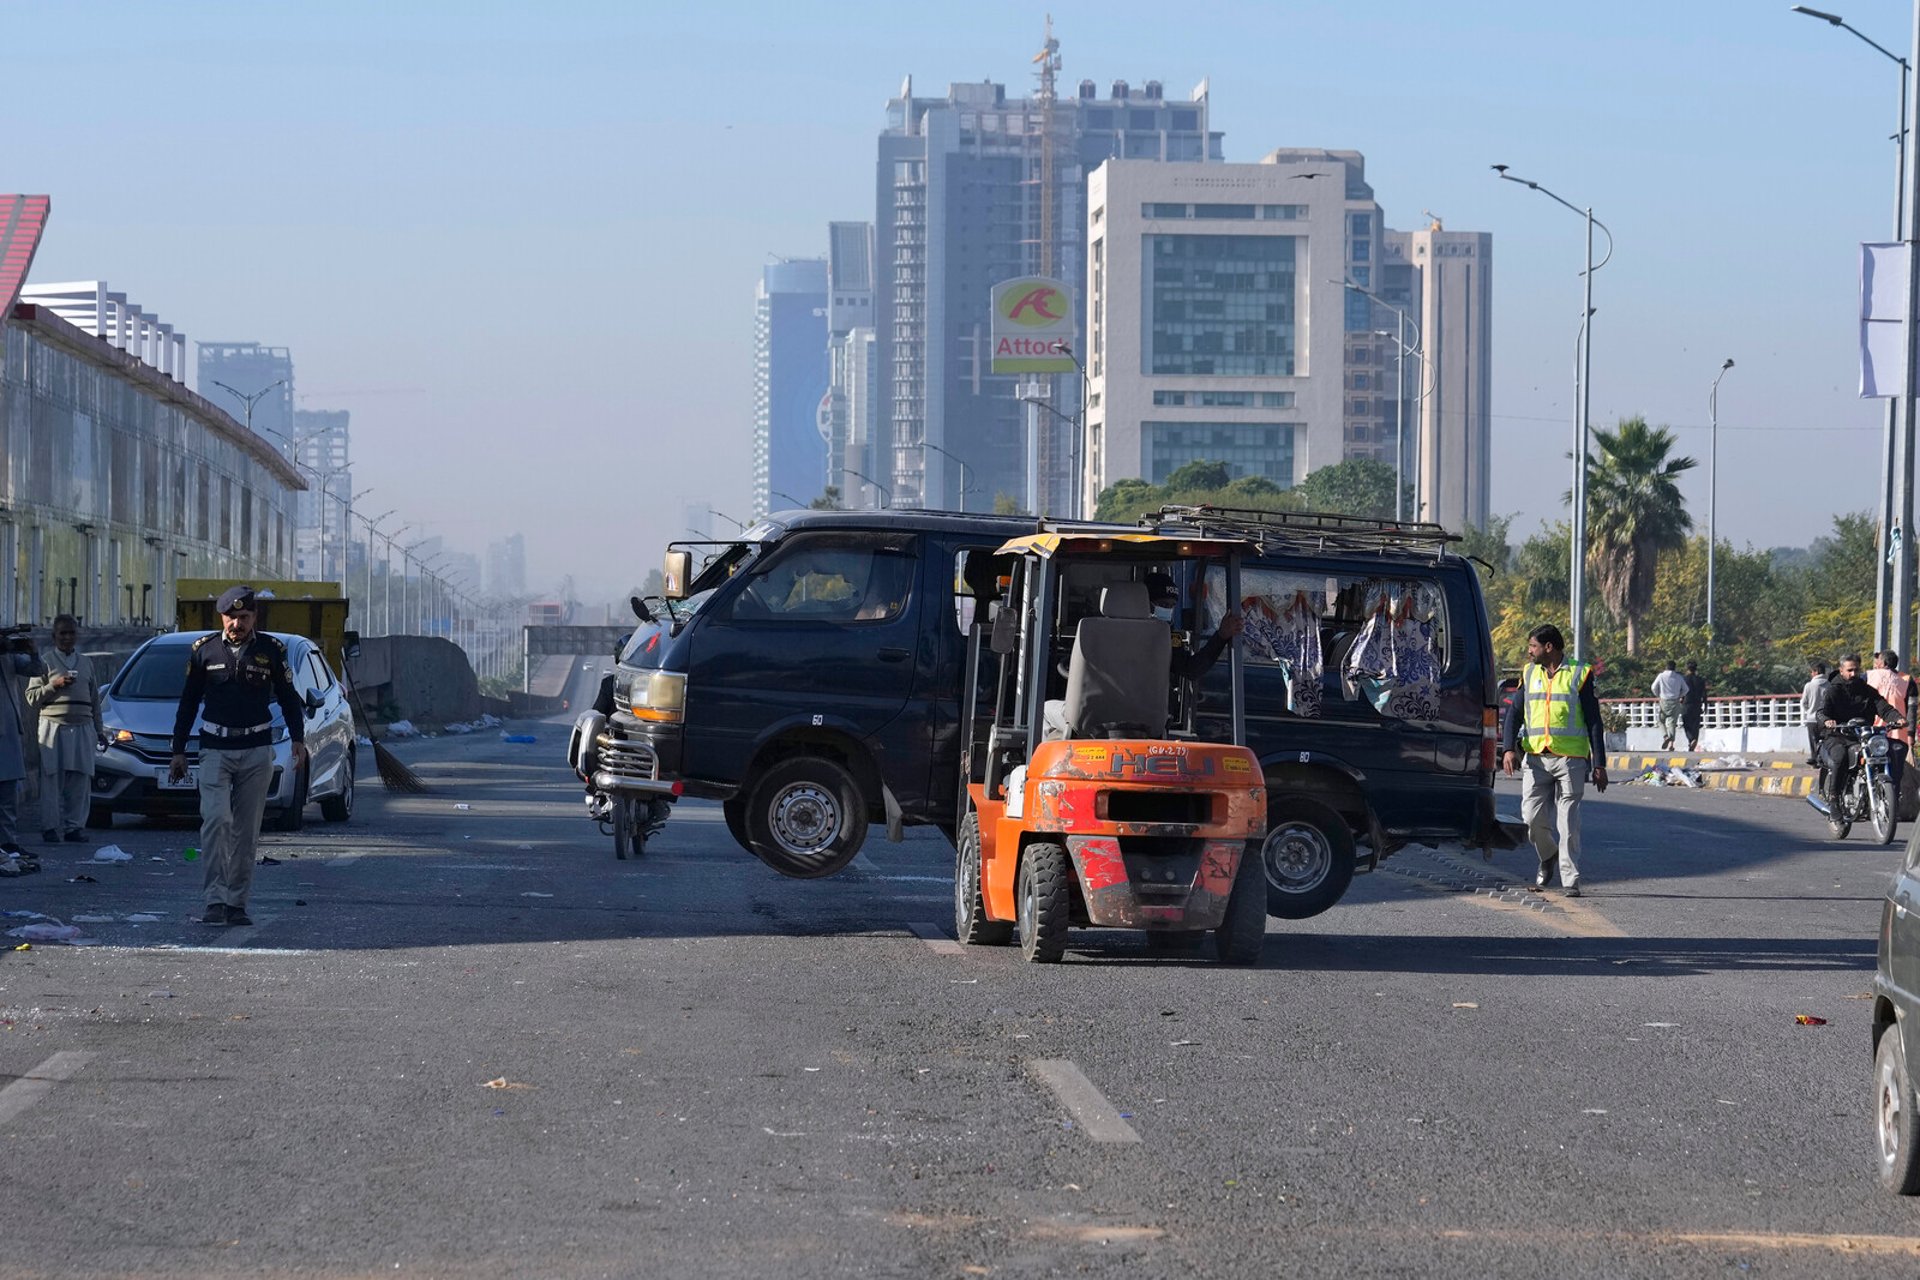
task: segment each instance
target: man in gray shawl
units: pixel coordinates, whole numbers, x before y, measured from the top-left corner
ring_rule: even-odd
[[[0,644],[0,875],[16,875],[23,871],[38,870],[38,863],[18,844],[16,831],[18,783],[26,776],[23,726],[15,688],[11,676],[37,676],[43,669],[29,636],[17,635]]]
[[[52,625],[53,648],[43,653],[44,673],[29,681],[25,700],[38,711],[43,842],[87,842],[82,829],[87,816],[98,741],[104,736],[99,687],[90,663],[77,651],[78,625],[74,616],[61,614]]]

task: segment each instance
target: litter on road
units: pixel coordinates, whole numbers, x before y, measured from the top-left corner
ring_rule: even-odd
[[[537,744],[537,736],[530,734],[515,734],[502,732],[501,741],[514,744]]]
[[[117,845],[108,844],[103,846],[96,850],[90,861],[97,864],[119,864],[130,863],[133,859],[133,855],[123,850]]]
[[[1797,1025],[1810,1026],[1820,1026],[1827,1025],[1828,1019],[1812,1015],[1801,1014],[1796,1016],[1795,1021]]]

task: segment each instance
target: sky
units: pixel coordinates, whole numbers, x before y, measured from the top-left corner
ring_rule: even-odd
[[[1702,530],[1707,520],[1708,390],[1720,368],[1717,531],[1736,545],[1802,545],[1876,499],[1883,402],[1857,399],[1858,242],[1891,239],[1899,68],[1864,43],[1769,0],[1615,0],[1605,6],[1496,1],[1147,4],[1124,0],[913,6],[859,0],[701,3],[148,3],[8,0],[0,65],[0,190],[50,194],[54,205],[33,280],[104,279],[197,341],[256,341],[292,349],[301,407],[351,409],[356,486],[459,551],[524,532],[533,591],[571,575],[583,600],[610,599],[647,576],[691,503],[746,517],[751,470],[754,287],[766,262],[824,254],[828,221],[871,219],[876,136],[905,77],[922,96],[986,78],[1026,93],[1047,12],[1061,43],[1062,83],[1161,80],[1175,99],[1206,78],[1228,161],[1253,162],[1280,145],[1359,149],[1390,226],[1413,229],[1430,209],[1452,228],[1493,234],[1493,506],[1523,536],[1566,510],[1584,220],[1489,170],[1500,162],[1594,212],[1617,237],[1616,257],[1594,277],[1593,420],[1606,426],[1631,413],[1671,427],[1699,465],[1683,485]],[[1831,0],[1854,26],[1899,54],[1912,44],[1913,7],[1888,0]]]

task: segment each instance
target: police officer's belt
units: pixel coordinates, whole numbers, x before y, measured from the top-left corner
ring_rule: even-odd
[[[258,725],[243,727],[224,726],[204,722],[200,729],[200,735],[221,738],[244,736],[269,731],[272,727],[272,722]]]

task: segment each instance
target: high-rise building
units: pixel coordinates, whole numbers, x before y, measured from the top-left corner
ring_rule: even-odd
[[[295,570],[300,578],[339,581],[345,579],[349,537],[347,505],[354,493],[350,459],[349,410],[296,410],[293,416],[292,446],[288,456],[301,468],[310,488],[298,495],[295,532]]]
[[[1404,425],[1402,472],[1419,502],[1405,514],[1458,527],[1485,522],[1490,417],[1486,408],[1490,238],[1481,233],[1389,232],[1358,152],[1284,148],[1257,163],[1187,167],[1116,160],[1099,167],[1089,179],[1086,332],[1089,401],[1085,503],[1119,480],[1138,477],[1158,484],[1189,461],[1225,462],[1232,476],[1258,475],[1288,489],[1319,468],[1355,457],[1395,463],[1396,423]],[[1400,328],[1393,306],[1407,313],[1409,357],[1396,359]],[[1423,377],[1418,351],[1433,357],[1433,372]]]
[[[522,534],[515,533],[488,545],[481,588],[487,595],[499,597],[518,597],[526,594],[525,540]]]
[[[1149,81],[1138,91],[1117,80],[1104,98],[1090,79],[1068,96],[1048,93],[1057,62],[1050,45],[1040,94],[1010,98],[1004,86],[990,82],[952,85],[944,97],[915,97],[910,78],[887,107],[887,125],[878,142],[874,273],[877,359],[894,505],[954,508],[960,504],[962,477],[981,492],[976,505],[1026,492],[1026,410],[1016,395],[1017,377],[990,374],[989,315],[991,286],[1022,275],[1049,274],[1064,279],[1085,299],[1086,175],[1110,157],[1155,161],[1198,174],[1221,157],[1221,136],[1208,130],[1208,92],[1204,82],[1186,101],[1166,100],[1160,82]],[[1067,514],[1075,507],[1081,385],[1077,376],[1052,377],[1049,413],[1040,414],[1040,502],[1048,513]]]
[[[829,391],[823,405],[821,432],[827,446],[827,483],[839,491],[843,506],[879,505],[861,501],[862,495],[878,496],[860,475],[879,477],[881,465],[875,412],[877,367],[873,357],[875,339],[873,323],[873,225],[865,222],[829,223],[828,291]]]
[[[755,350],[755,397],[753,517],[763,516],[771,509],[810,502],[827,482],[827,448],[821,434],[822,402],[828,391],[828,264],[826,259],[791,259],[764,267],[756,295]]]
[[[1388,301],[1407,310],[1421,337],[1419,358],[1406,360],[1408,471],[1417,478],[1418,518],[1438,522],[1450,529],[1484,526],[1490,511],[1491,457],[1491,234],[1445,230],[1437,217],[1424,230],[1385,233],[1383,269],[1391,292],[1382,291]]]
[[[268,435],[273,446],[286,453],[294,436],[294,366],[288,349],[247,342],[200,342],[198,346],[197,390],[204,398],[220,406],[252,430]]]

